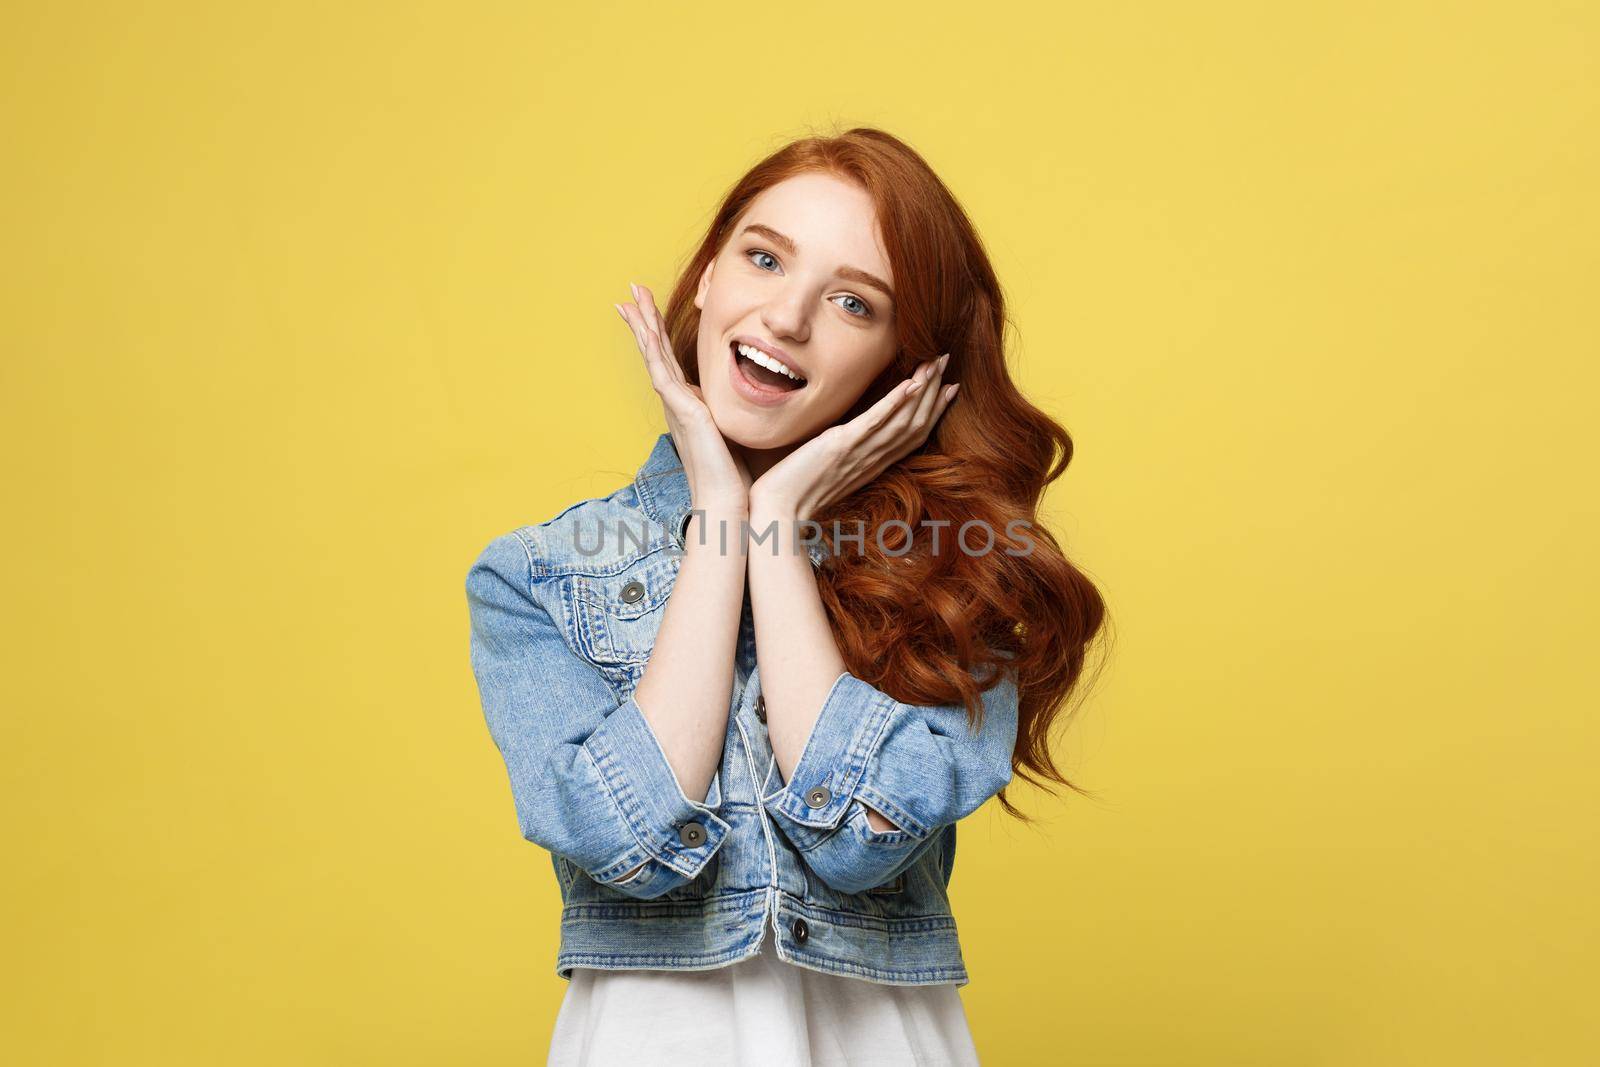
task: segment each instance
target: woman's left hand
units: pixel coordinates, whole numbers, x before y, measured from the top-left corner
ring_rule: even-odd
[[[794,450],[755,481],[750,490],[751,514],[804,521],[873,480],[891,465],[923,444],[959,388],[959,384],[940,388],[949,353],[921,365],[913,375],[852,421],[826,430]]]

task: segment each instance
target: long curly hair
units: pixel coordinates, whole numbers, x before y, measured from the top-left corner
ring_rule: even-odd
[[[705,267],[717,256],[758,194],[790,177],[819,170],[855,182],[869,193],[876,210],[896,289],[897,356],[841,421],[862,413],[927,358],[951,352],[943,381],[961,383],[960,397],[942,416],[924,445],[818,517],[826,542],[837,529],[857,550],[832,553],[817,575],[829,623],[850,672],[902,702],[924,705],[961,703],[975,727],[982,722],[982,693],[1014,667],[1020,704],[1013,773],[1049,791],[1051,781],[1092,797],[1062,773],[1051,755],[1050,737],[1074,716],[1080,701],[1068,702],[1084,671],[1088,648],[1106,621],[1106,606],[1095,586],[1066,556],[1037,516],[1044,489],[1064,472],[1073,455],[1073,441],[1064,428],[1023,397],[1007,370],[1004,352],[1006,317],[1000,284],[974,227],[958,202],[918,153],[883,130],[858,126],[839,135],[796,139],[755,165],[727,192],[698,249],[679,275],[664,312],[671,343],[690,382],[698,384],[696,287]],[[1031,821],[1000,790],[1002,808],[1022,821]]]

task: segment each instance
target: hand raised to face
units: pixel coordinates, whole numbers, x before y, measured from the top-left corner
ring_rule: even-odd
[[[653,385],[662,402],[669,431],[684,467],[695,508],[743,511],[747,505],[751,478],[742,457],[729,449],[706,404],[701,388],[689,383],[672,348],[666,325],[647,287],[630,286],[638,304],[614,305],[634,334]]]
[[[812,519],[817,513],[872,481],[891,465],[921,446],[956,394],[960,384],[942,385],[942,377],[949,358],[949,353],[920,365],[910,378],[893,389],[870,408],[847,423],[827,429],[791,452],[752,484],[749,499],[752,513],[801,521]]]

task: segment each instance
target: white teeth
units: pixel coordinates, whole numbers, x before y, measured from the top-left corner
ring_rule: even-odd
[[[804,382],[806,380],[795,373],[780,361],[761,350],[747,344],[739,344],[736,351],[767,369],[783,374],[796,381]]]

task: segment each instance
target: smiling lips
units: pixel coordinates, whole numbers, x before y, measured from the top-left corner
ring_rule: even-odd
[[[729,346],[733,384],[737,393],[752,403],[762,406],[774,406],[782,403],[790,396],[804,389],[807,383],[806,379],[782,361],[753,345],[735,340]]]
[[[805,382],[805,376],[797,372],[790,364],[785,353],[781,355],[776,350],[769,350],[760,345],[735,339],[733,345],[737,354],[746,357],[756,364],[801,384]]]

